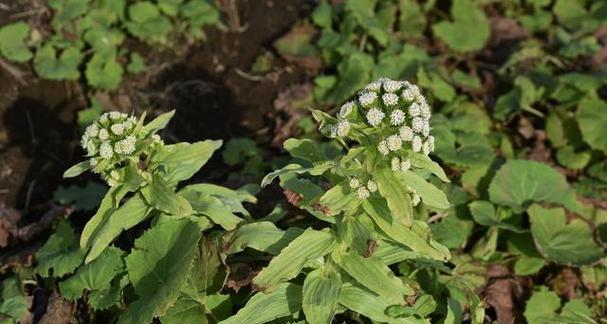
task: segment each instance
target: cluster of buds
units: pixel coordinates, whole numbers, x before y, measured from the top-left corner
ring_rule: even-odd
[[[363,200],[367,199],[370,195],[378,190],[377,184],[372,180],[368,180],[364,186],[359,178],[353,177],[349,181],[349,185],[351,189],[356,190],[356,194],[359,199]]]
[[[137,146],[140,129],[137,118],[127,115],[127,114],[114,111],[102,114],[97,120],[87,127],[81,139],[81,146],[86,152],[89,159],[89,164],[93,167],[93,171],[100,174],[105,181],[111,186],[116,185],[121,179],[121,173],[117,170],[125,161],[129,160],[137,164],[139,160],[139,152],[137,152]],[[155,138],[153,142],[162,141],[158,138]]]
[[[347,102],[342,105],[337,115],[337,120],[334,124],[328,125],[328,136],[333,137],[347,138],[354,123],[371,129],[370,134],[374,138],[377,151],[384,156],[401,156],[408,150],[415,152],[421,152],[427,155],[434,151],[434,138],[430,133],[430,125],[431,109],[417,86],[406,81],[399,81],[387,79],[380,79],[369,84],[357,94],[357,100]]]

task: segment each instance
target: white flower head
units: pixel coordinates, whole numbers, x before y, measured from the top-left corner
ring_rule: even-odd
[[[399,158],[395,157],[393,157],[391,161],[391,170],[396,172],[400,171],[400,164],[401,162]]]
[[[406,126],[404,126],[399,129],[399,134],[400,138],[404,141],[410,141],[413,139],[413,135],[414,135],[413,131],[410,127]]]
[[[411,198],[412,205],[415,206],[419,205],[419,204],[421,201],[421,199],[419,195],[417,194],[413,194]]]
[[[89,161],[89,165],[92,167],[96,167],[98,163],[98,160],[95,158],[90,158]]]
[[[397,135],[392,135],[386,138],[387,146],[388,150],[392,151],[396,151],[401,148],[402,144],[402,142],[401,138]]]
[[[107,140],[109,138],[109,134],[107,130],[105,129],[100,129],[98,134],[98,138],[103,141]]]
[[[341,107],[339,112],[338,115],[341,118],[347,118],[352,112],[354,108],[354,103],[353,101],[349,101],[349,102],[344,103]]]
[[[427,155],[431,153],[432,152],[431,149],[430,144],[427,140],[426,142],[424,142],[422,146],[422,150],[423,154]]]
[[[421,115],[421,107],[419,103],[417,102],[413,102],[409,107],[408,112],[409,110],[409,115],[413,117]]]
[[[381,154],[385,156],[389,154],[389,150],[387,145],[387,141],[386,140],[382,140],[378,145],[378,150]]]
[[[109,118],[114,121],[117,121],[127,116],[126,115],[126,114],[121,113],[117,111],[113,111],[109,113]]]
[[[92,141],[88,141],[87,145],[86,146],[87,155],[90,156],[92,156],[97,153],[97,149],[96,145]]]
[[[100,146],[99,150],[99,154],[101,158],[108,159],[112,157],[114,153],[112,146],[109,142],[103,142]]]
[[[435,145],[435,140],[434,136],[429,136],[427,139],[427,143],[429,143],[429,148],[431,152],[434,151]]]
[[[421,133],[422,133],[424,137],[427,137],[429,135],[430,131],[430,124],[428,120],[424,120],[423,128]]]
[[[377,184],[372,180],[368,180],[367,184],[367,188],[369,192],[373,193],[377,191],[378,189]]]
[[[383,86],[384,90],[388,92],[395,92],[402,88],[404,82],[392,80],[386,80],[385,82],[384,80]]]
[[[367,112],[366,116],[367,120],[370,125],[375,127],[375,126],[379,125],[384,118],[385,116],[384,112],[377,108],[372,108]]]
[[[401,161],[400,166],[400,170],[404,172],[409,170],[411,166],[411,161],[409,159]]]
[[[380,90],[382,86],[382,79],[379,79],[368,84],[365,88],[365,90],[372,91],[376,92]]]
[[[360,182],[356,177],[353,177],[349,180],[349,184],[350,188],[355,189],[359,187],[360,187]]]
[[[104,124],[106,124],[109,120],[109,116],[108,118],[109,114],[107,113],[102,114],[99,118],[99,123]]]
[[[358,95],[360,96],[358,97],[360,104],[364,107],[368,107],[376,101],[378,95],[374,92],[364,92]]]
[[[123,123],[116,123],[110,126],[110,130],[116,135],[120,136],[121,135],[125,132],[125,127]]]
[[[362,186],[357,189],[357,196],[360,200],[364,200],[368,198],[370,195],[370,193],[368,189],[363,186]]]
[[[406,115],[405,112],[399,109],[396,109],[392,111],[390,115],[390,121],[391,125],[396,126],[398,126],[404,123]]]
[[[414,132],[418,133],[422,133],[423,130],[425,126],[426,122],[423,118],[419,117],[414,117],[412,121],[412,128]]]
[[[382,99],[384,103],[384,105],[389,106],[393,106],[398,104],[398,97],[396,94],[392,93],[385,93],[382,95]]]
[[[417,135],[415,135],[412,140],[412,150],[415,152],[420,152],[422,148],[422,142],[421,138]]]
[[[420,113],[423,118],[428,119],[431,117],[431,109],[429,105],[424,101],[420,104],[421,110],[420,108]]]
[[[95,123],[93,123],[87,127],[84,134],[89,137],[93,138],[98,136],[99,132],[99,128],[97,124]]]
[[[350,122],[346,120],[340,120],[335,127],[336,129],[336,135],[342,137],[346,136],[349,132],[351,127]]]

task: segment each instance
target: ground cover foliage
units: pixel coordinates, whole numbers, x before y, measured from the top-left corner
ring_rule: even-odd
[[[310,15],[273,44],[278,56],[313,71],[313,104],[308,116],[300,119],[297,135],[282,144],[287,155],[266,159],[263,147],[249,137],[229,140],[222,149],[218,141],[166,144],[155,134],[169,122],[172,112],[150,121],[121,115],[94,115],[96,128],[85,131],[82,145],[88,159],[65,173],[70,177],[91,169],[110,186],[90,182],[84,190],[63,188],[55,194],[57,201],[94,214],[80,234],[67,220],[57,224],[56,231],[36,254],[36,268],[8,271],[0,285],[0,313],[9,324],[28,313],[25,287],[35,278],[57,289],[62,298],[83,304],[83,318],[123,322],[320,323],[340,322],[431,323],[603,323],[606,316],[607,265],[605,255],[607,226],[607,2],[576,0],[482,1],[353,0],[347,1],[319,1]],[[253,179],[251,185],[232,190],[212,184],[193,184],[187,180],[219,150],[224,163],[234,170],[228,177]],[[29,33],[24,26],[10,26],[11,44],[0,41],[0,53],[6,57],[31,59],[30,48],[22,43]],[[259,192],[278,185],[284,195],[269,214],[252,217],[250,211]],[[157,1],[159,14],[173,17],[170,9],[186,1]],[[139,27],[125,24],[135,38]],[[101,147],[109,139],[112,155]],[[127,239],[121,232],[132,229]]]

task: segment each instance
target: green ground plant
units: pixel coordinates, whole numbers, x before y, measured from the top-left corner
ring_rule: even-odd
[[[144,43],[163,46],[174,46],[176,42],[171,40],[175,35],[179,41],[188,43],[204,38],[203,27],[207,25],[218,25],[220,18],[219,9],[210,0],[167,0],[145,1],[110,0],[52,0],[47,3],[53,14],[47,34],[45,26],[33,25],[20,21],[0,27],[0,54],[8,60],[20,63],[31,63],[37,75],[42,79],[57,80],[86,80],[86,84],[94,89],[113,90],[117,88],[126,72],[135,74],[145,70],[145,61],[142,54],[125,43],[130,38],[134,38]]]
[[[79,237],[67,221],[63,221],[48,241],[36,254],[38,263],[35,269],[37,274],[57,280],[61,295],[68,300],[77,300],[84,296],[93,310],[113,309],[119,323],[147,323],[158,317],[164,323],[177,323],[185,319],[192,322],[206,322],[207,318],[217,320],[229,316],[231,307],[229,296],[220,292],[227,273],[220,255],[220,230],[234,230],[243,219],[235,214],[250,216],[242,206],[242,202],[255,202],[255,197],[245,190],[232,190],[211,184],[200,183],[177,186],[192,177],[221,145],[221,141],[208,140],[192,143],[165,144],[155,132],[164,128],[173,116],[173,112],[163,114],[144,125],[145,115],[138,119],[119,112],[111,112],[102,115],[85,130],[81,143],[86,152],[87,160],[76,165],[65,172],[65,177],[74,177],[88,170],[98,174],[109,186],[94,216],[88,221]],[[146,221],[151,224],[150,228],[136,238],[130,252],[112,244],[121,234]]]

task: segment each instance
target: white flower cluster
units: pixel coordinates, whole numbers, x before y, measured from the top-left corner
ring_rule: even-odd
[[[406,81],[399,81],[382,78],[368,84],[357,96],[355,101],[349,101],[341,106],[337,115],[337,122],[327,126],[326,132],[331,138],[348,136],[352,128],[352,123],[359,123],[363,126],[370,127],[376,135],[377,150],[384,156],[392,155],[401,156],[403,152],[402,149],[429,154],[434,150],[434,137],[430,134],[431,130],[430,124],[431,110],[420,90],[417,86]]]
[[[103,161],[108,161],[105,165],[108,170],[98,170],[98,172],[104,172],[109,184],[116,182],[118,175],[117,171],[112,169],[115,164],[132,155],[136,149],[137,134],[134,133],[138,120],[134,117],[130,117],[125,113],[115,112],[105,113],[99,117],[99,119],[87,127],[81,139],[81,146],[86,150],[91,166],[96,166]]]
[[[349,181],[349,185],[351,189],[356,190],[356,194],[357,196],[360,200],[364,200],[370,197],[370,195],[378,190],[377,184],[372,180],[368,180],[366,184],[367,185],[362,185],[359,179],[355,177],[351,177]]]

